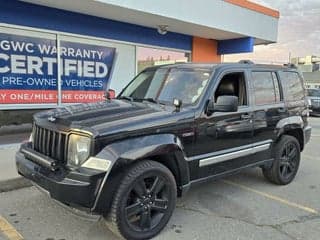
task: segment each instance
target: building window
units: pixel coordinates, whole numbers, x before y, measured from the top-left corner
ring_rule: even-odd
[[[159,65],[170,64],[181,62],[188,62],[190,59],[190,54],[191,53],[168,50],[159,49],[153,48],[141,47],[137,47],[137,70],[138,74],[140,72],[144,69],[151,66],[155,66]]]

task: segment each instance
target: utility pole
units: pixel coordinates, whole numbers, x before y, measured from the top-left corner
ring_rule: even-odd
[[[288,55],[289,59],[288,63],[291,63],[291,52],[289,52],[289,57]]]

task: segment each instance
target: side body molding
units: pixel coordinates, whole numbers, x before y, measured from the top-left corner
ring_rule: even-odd
[[[101,202],[105,202],[107,198],[103,196],[107,194],[112,194],[112,190],[107,188],[110,186],[109,176],[115,168],[118,172],[122,172],[122,168],[126,165],[134,161],[141,159],[151,159],[157,156],[170,156],[167,161],[175,161],[167,164],[177,166],[178,174],[177,178],[178,187],[189,183],[190,179],[189,167],[185,157],[182,144],[179,138],[172,134],[157,134],[153,135],[127,139],[108,145],[99,152],[96,157],[109,160],[111,161],[111,170],[107,172],[98,191],[95,203],[91,211],[101,209]],[[118,179],[114,181],[120,180]]]

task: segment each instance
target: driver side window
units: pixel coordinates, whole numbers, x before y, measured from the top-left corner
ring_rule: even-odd
[[[218,97],[223,95],[234,96],[238,97],[239,101],[239,106],[244,106],[248,105],[247,94],[245,79],[245,76],[243,72],[235,72],[233,73],[229,73],[224,75],[219,84],[214,96],[215,102],[216,102]]]

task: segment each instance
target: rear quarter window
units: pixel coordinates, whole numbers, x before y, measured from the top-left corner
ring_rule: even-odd
[[[279,73],[282,86],[285,98],[288,101],[294,101],[303,100],[305,95],[304,92],[303,82],[298,73],[294,72],[285,71]]]

